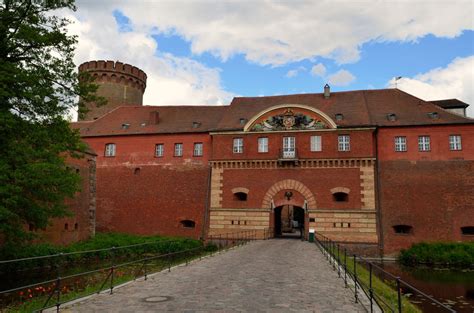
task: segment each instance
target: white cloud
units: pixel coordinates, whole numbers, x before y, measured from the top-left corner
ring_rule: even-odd
[[[471,105],[467,111],[469,117],[474,117],[474,55],[468,57],[455,59],[445,67],[441,68],[436,68],[424,73],[419,74],[411,78],[402,77],[397,83],[398,88],[425,100],[438,100],[443,99],[456,98]],[[395,78],[388,82],[388,87],[395,87]]]
[[[147,86],[144,97],[144,104],[148,105],[219,104],[228,104],[234,95],[223,88],[220,78],[220,70],[216,68],[210,68],[192,59],[174,56],[170,54],[160,53],[156,41],[152,38],[151,33],[133,28],[127,32],[119,32],[118,26],[112,14],[114,8],[88,7],[81,9],[77,12],[67,17],[74,22],[70,27],[70,33],[78,35],[78,45],[76,50],[75,61],[77,65],[85,61],[101,59],[110,60],[117,60],[137,66],[147,73]]]
[[[348,71],[346,70],[339,70],[339,71],[327,77],[329,85],[342,86],[346,86],[353,82],[354,81],[356,77]]]
[[[472,21],[473,7],[471,0],[393,1],[349,1],[345,0],[325,1],[222,1],[218,2],[209,0],[193,1],[149,1],[143,2],[114,0],[95,2],[97,1],[79,0],[77,5],[80,10],[85,7],[97,12],[113,8],[119,9],[130,18],[134,30],[145,33],[153,32],[179,34],[191,43],[192,52],[196,54],[208,52],[225,60],[235,54],[243,53],[248,60],[260,64],[279,65],[320,56],[332,59],[341,64],[359,60],[361,45],[371,41],[414,41],[428,34],[451,38],[459,35],[462,31],[474,28]],[[107,24],[103,23],[94,31],[100,31]]]
[[[298,70],[296,69],[292,70],[289,70],[286,75],[286,77],[290,78],[295,77],[298,75]]]
[[[318,76],[323,77],[326,75],[326,67],[321,63],[317,63],[319,64],[314,65],[311,70],[311,74],[314,76]]]

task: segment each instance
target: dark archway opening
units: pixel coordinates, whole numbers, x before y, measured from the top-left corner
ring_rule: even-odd
[[[297,206],[289,205],[285,205],[274,208],[274,234],[276,238],[293,238],[298,239],[304,237],[305,213],[303,208]]]

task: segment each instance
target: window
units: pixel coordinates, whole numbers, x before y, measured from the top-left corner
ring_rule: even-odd
[[[194,147],[193,154],[195,156],[203,156],[203,143],[194,143]]]
[[[139,175],[140,173],[140,171],[141,169],[137,167],[137,168],[134,169],[134,173],[135,175]]]
[[[339,135],[338,138],[338,150],[341,151],[350,151],[350,136],[348,135]]]
[[[454,151],[458,150],[462,150],[461,140],[461,136],[459,135],[450,135],[449,138],[449,144],[450,150]]]
[[[156,144],[155,149],[155,156],[158,157],[163,157],[164,155],[164,144]]]
[[[234,194],[234,200],[239,201],[247,201],[247,194],[243,192],[237,192],[235,193]]]
[[[411,234],[413,229],[412,226],[408,225],[394,225],[393,228],[395,232],[395,233],[400,234]]]
[[[464,226],[466,227],[461,227],[461,231],[462,235],[474,235],[474,226]]]
[[[181,143],[175,143],[174,156],[179,157],[181,157],[183,154],[183,144]]]
[[[77,230],[79,229],[79,227],[78,223],[75,223],[74,225],[74,229]]]
[[[68,223],[65,223],[64,228],[66,230],[70,229],[69,228],[69,227]]]
[[[243,153],[243,138],[234,138],[233,141],[233,153]]]
[[[181,222],[180,220],[180,225],[181,223],[182,227],[187,228],[195,228],[195,222],[191,220],[182,220]]]
[[[310,139],[310,149],[313,153],[314,152],[322,151],[322,143],[321,136],[311,136]]]
[[[404,136],[396,136],[395,139],[395,151],[398,152],[403,152],[407,151],[407,146],[406,137]]]
[[[268,151],[268,138],[266,137],[262,137],[258,138],[258,152],[261,153],[267,153]]]
[[[348,200],[348,194],[344,192],[335,192],[337,193],[333,193],[333,200],[337,202],[347,202]]]
[[[109,143],[105,145],[105,156],[107,157],[111,157],[115,156],[116,152],[116,147],[114,143]]]
[[[419,136],[418,139],[419,151],[430,151],[430,136]]]

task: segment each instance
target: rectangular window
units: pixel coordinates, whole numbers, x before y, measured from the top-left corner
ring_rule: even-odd
[[[107,157],[111,157],[115,156],[116,152],[116,147],[114,143],[110,143],[105,145],[105,156]]]
[[[203,156],[203,143],[194,143],[193,157],[194,156]]]
[[[450,135],[449,138],[449,144],[450,150],[454,151],[458,150],[462,150],[461,137],[460,135]]]
[[[404,136],[396,136],[395,139],[395,151],[398,152],[403,152],[407,151],[407,144],[406,137]]]
[[[243,138],[234,138],[233,141],[233,153],[243,153]]]
[[[350,136],[348,135],[339,135],[338,138],[338,150],[341,151],[350,151]]]
[[[268,151],[268,138],[266,137],[262,137],[258,138],[258,152],[261,153],[267,153]]]
[[[181,157],[183,154],[183,144],[181,143],[175,143],[174,156],[179,157]]]
[[[311,136],[310,143],[310,149],[313,153],[314,152],[322,151],[322,143],[321,136]]]
[[[164,155],[164,144],[156,144],[155,149],[155,156],[158,157],[163,157]]]
[[[419,151],[430,151],[430,136],[419,136],[418,139]]]

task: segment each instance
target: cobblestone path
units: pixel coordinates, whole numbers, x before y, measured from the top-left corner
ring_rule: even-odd
[[[363,308],[354,302],[350,290],[344,288],[343,282],[332,269],[321,253],[314,244],[292,239],[279,239],[253,242],[241,247],[190,264],[157,274],[146,281],[137,281],[115,290],[113,295],[100,294],[64,309],[64,312],[214,312],[364,312]]]

